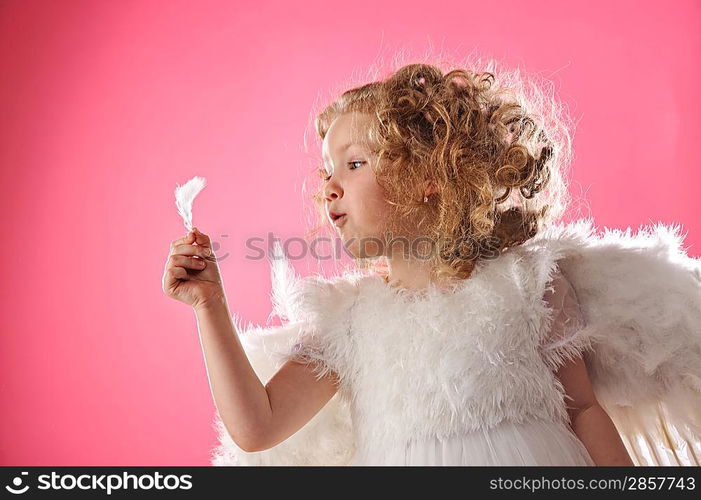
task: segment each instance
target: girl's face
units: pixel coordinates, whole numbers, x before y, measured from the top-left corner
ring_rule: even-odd
[[[322,152],[327,178],[323,191],[328,219],[342,237],[345,246],[357,259],[382,255],[384,247],[383,243],[384,219],[388,212],[388,205],[378,184],[373,169],[378,160],[368,147],[366,133],[373,116],[363,113],[351,112],[339,116],[332,122],[323,141]],[[334,221],[334,214],[346,214],[341,218]]]

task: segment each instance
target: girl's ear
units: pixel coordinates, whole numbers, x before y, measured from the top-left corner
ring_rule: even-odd
[[[427,181],[426,183],[425,181],[424,194],[426,196],[428,196],[438,191],[438,187],[434,181]]]

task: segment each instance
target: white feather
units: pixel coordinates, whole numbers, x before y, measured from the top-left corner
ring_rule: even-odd
[[[192,207],[194,199],[197,195],[206,185],[206,178],[195,176],[184,184],[183,186],[178,185],[175,190],[176,206],[180,215],[183,219],[185,225],[188,230],[192,230],[193,226],[192,221]]]

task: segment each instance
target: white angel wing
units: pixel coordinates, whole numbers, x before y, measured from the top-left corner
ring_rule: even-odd
[[[350,412],[347,402],[337,394],[304,427],[275,447],[259,452],[245,452],[234,443],[225,427],[218,412],[214,415],[214,426],[218,435],[219,443],[212,452],[211,463],[216,466],[233,465],[349,465],[355,450]],[[242,328],[238,317],[234,314],[234,320],[240,340],[255,371],[264,384],[275,374],[285,361],[285,354],[291,352],[295,343],[306,326],[304,322],[297,319],[292,311],[294,296],[298,294],[299,280],[276,241],[273,251],[274,260],[271,264],[273,311],[282,319],[293,319],[280,326],[261,327],[249,325]]]
[[[583,219],[567,225],[555,225],[533,239],[533,244],[552,251],[558,267],[574,288],[587,325],[573,336],[571,348],[576,350],[590,345],[591,350],[583,350],[596,398],[614,422],[632,458],[637,465],[701,465],[701,259],[689,257],[682,246],[683,238],[678,227],[661,224],[642,228],[634,235],[627,231],[604,229],[603,236],[597,236],[591,219]]]

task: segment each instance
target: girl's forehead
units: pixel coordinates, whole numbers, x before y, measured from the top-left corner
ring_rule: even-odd
[[[363,123],[357,118],[353,119],[343,115],[333,122],[322,142],[322,155],[325,160],[329,160],[329,155],[341,154],[350,148],[355,147],[367,148],[369,141],[367,123]]]
[[[332,152],[327,148],[322,148],[322,157],[325,161],[330,162],[329,153],[333,154],[334,153],[338,155],[342,154],[348,150],[354,148],[362,148],[365,146],[359,142],[347,142],[338,146],[334,146]]]

